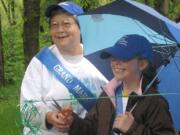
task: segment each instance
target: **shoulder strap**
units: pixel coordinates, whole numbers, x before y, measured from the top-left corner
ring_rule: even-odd
[[[116,116],[120,114],[121,113],[123,113],[123,109],[122,96],[122,86],[121,85],[117,88],[116,92],[115,96],[116,94]]]
[[[82,106],[88,111],[90,110],[95,103],[96,102],[96,98],[87,87],[85,87],[83,83],[79,80],[65,68],[59,59],[53,54],[49,48],[44,48],[43,50],[39,52],[36,56],[43,65],[45,65],[49,72],[53,74],[59,82],[63,83],[69,91],[71,93],[72,93]]]

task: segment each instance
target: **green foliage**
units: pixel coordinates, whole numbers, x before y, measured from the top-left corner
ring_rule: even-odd
[[[105,4],[112,2],[114,0],[71,0],[81,5],[85,12],[92,10],[93,10],[93,9]]]
[[[168,0],[168,6],[169,4],[168,8],[169,6],[168,10],[168,14],[167,17],[173,20],[176,20],[179,16],[180,18],[180,0]],[[166,0],[146,0],[147,1],[148,1],[149,6],[151,6],[152,8],[159,7],[159,8],[164,4],[162,3]],[[142,3],[145,3],[145,0],[143,0],[136,0]]]
[[[85,10],[83,11],[87,11],[86,12],[91,10],[98,6],[99,4],[100,3],[96,0],[71,0],[74,2],[78,3],[80,6],[81,4],[81,7]]]
[[[45,1],[47,0],[41,0],[41,10],[40,15],[41,13],[40,24],[40,32],[39,36],[40,34],[39,40],[40,44],[40,48],[44,48],[43,47],[51,45],[51,41],[49,33],[49,21],[47,17],[45,17],[44,13],[46,8],[47,8],[48,5],[53,4],[57,2],[57,0],[51,0]]]
[[[5,102],[0,102],[1,109],[0,114],[1,119],[0,124],[0,126],[1,130],[0,135],[21,135],[22,133],[22,129],[20,117],[19,108],[18,109],[17,104],[14,103],[14,101],[9,100]],[[17,101],[15,102],[17,103]]]
[[[17,80],[21,79],[24,72],[24,58],[23,51],[22,30],[22,23],[19,23],[19,24],[9,27],[8,27],[5,29],[3,29],[3,36],[4,48],[5,64],[5,78],[7,83],[13,83]]]
[[[169,15],[168,13],[169,19],[170,17],[173,21],[174,20],[179,17],[180,17],[180,0],[173,0],[175,1],[170,1],[169,4]]]
[[[14,85],[10,85],[2,88],[0,88],[0,108],[1,106],[0,113],[0,118],[1,118],[0,122],[0,126],[1,132],[0,130],[0,135],[21,135],[22,133],[22,127],[19,108],[19,92],[20,82],[18,82]]]
[[[4,59],[5,64],[4,66],[5,72],[5,76],[6,84],[9,84],[14,83],[18,80],[21,80],[22,76],[24,73],[24,65],[23,58],[24,60],[22,35],[23,22],[22,13],[23,15],[22,4],[22,0],[16,0],[15,3],[15,12],[16,24],[12,25],[9,24],[9,21],[5,11],[1,3],[0,4],[0,11],[2,14],[2,31],[3,41]],[[10,1],[4,1],[7,7],[9,3],[10,5]]]

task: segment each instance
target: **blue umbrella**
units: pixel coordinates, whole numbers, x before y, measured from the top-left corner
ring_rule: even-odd
[[[154,52],[155,62],[157,66],[161,72],[157,75],[160,81],[159,88],[160,92],[164,95],[168,101],[170,106],[170,110],[173,117],[174,125],[177,130],[180,131],[180,103],[180,82],[179,84],[180,76],[180,51],[178,51],[177,46],[180,45],[180,27],[175,23],[171,21],[167,18],[161,15],[157,12],[151,8],[143,4],[130,0],[116,0],[116,1],[79,16],[78,18],[80,25],[82,36],[82,40],[84,45],[85,55],[108,79],[112,79],[112,74],[109,61],[102,60],[99,58],[99,54],[102,50],[111,46],[121,37],[128,34],[137,34],[145,36],[148,40],[152,43]],[[164,61],[168,59],[171,55],[172,57],[169,63],[164,67],[166,68],[161,68]]]

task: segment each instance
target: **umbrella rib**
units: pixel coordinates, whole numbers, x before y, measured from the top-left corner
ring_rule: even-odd
[[[180,69],[177,63],[173,57],[173,62],[174,62],[177,69],[180,74]]]
[[[164,35],[166,35],[166,37],[167,37],[171,40],[173,41],[172,37],[171,37],[163,30],[160,20],[158,20],[158,21],[160,25],[161,30]],[[165,40],[166,42],[166,39],[164,39]],[[163,37],[165,38],[165,36]]]
[[[167,36],[167,35],[164,31],[161,24],[160,20],[158,20],[160,27],[161,31]],[[163,36],[164,40],[167,46],[167,42],[165,36]]]
[[[150,37],[148,33],[140,26],[136,20],[132,19],[139,27],[148,37],[154,41],[154,43],[156,43],[157,45],[157,43],[154,39]]]
[[[151,37],[153,37],[160,40],[165,41],[166,45],[169,43],[170,44],[174,43],[175,42],[171,42],[173,41],[171,37],[168,36],[167,33],[165,33],[162,29],[162,28],[161,24],[160,24],[162,32],[163,33],[165,34],[163,35],[165,35],[171,40],[169,41],[168,42],[166,38],[165,38],[166,37],[162,35],[158,34],[156,34],[161,36],[164,38],[161,38],[159,36],[157,37],[155,33],[154,35],[151,31],[147,31],[152,33],[151,34],[151,35],[146,32],[145,29],[143,29],[139,23],[137,23],[139,22],[134,19],[132,19],[139,27],[152,41],[155,41],[153,42],[157,44],[157,42]]]
[[[173,42],[167,41],[165,37],[165,36],[158,34],[153,34],[151,31],[151,35],[146,32],[144,28],[143,30],[143,27],[140,26],[142,25],[138,24],[138,23],[135,19],[131,19],[139,26],[140,29],[141,27],[141,29],[148,37],[154,41],[154,43],[159,44],[151,37],[153,37],[160,40],[165,41],[166,45],[168,44],[166,43],[170,43],[171,44],[175,42]],[[166,32],[165,34],[163,30],[162,32],[166,35],[167,35]],[[171,41],[172,39],[171,38],[167,36]],[[162,36],[164,38],[160,38],[159,36]],[[158,37],[156,35],[159,35]],[[150,31],[149,30],[149,32],[150,32]]]
[[[162,35],[158,34],[151,34],[153,35],[149,35],[151,36],[162,41],[165,41],[164,36],[163,38],[159,37]],[[169,44],[174,44],[174,42],[170,40],[168,42],[166,39],[166,45]],[[160,36],[157,36],[158,35]]]
[[[162,52],[157,50],[153,50],[153,51],[163,55],[163,54],[166,55],[168,55],[164,52]]]

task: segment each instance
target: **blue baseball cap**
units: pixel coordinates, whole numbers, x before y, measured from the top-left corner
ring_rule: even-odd
[[[78,5],[76,3],[68,1],[64,2],[61,2],[57,4],[53,4],[47,7],[47,9],[45,11],[45,15],[46,17],[50,17],[51,16],[51,12],[54,10],[61,9],[65,10],[67,13],[74,15],[78,15],[84,13],[83,9]]]
[[[150,42],[144,37],[136,34],[131,34],[133,35],[128,35],[124,36],[117,41],[114,45],[115,46],[109,47],[111,48],[104,49],[100,55],[100,56],[102,59],[106,59],[110,57],[112,57],[116,59],[123,60],[129,60],[136,57],[144,58],[148,60],[148,61],[152,63],[153,61],[153,55],[152,46]]]

